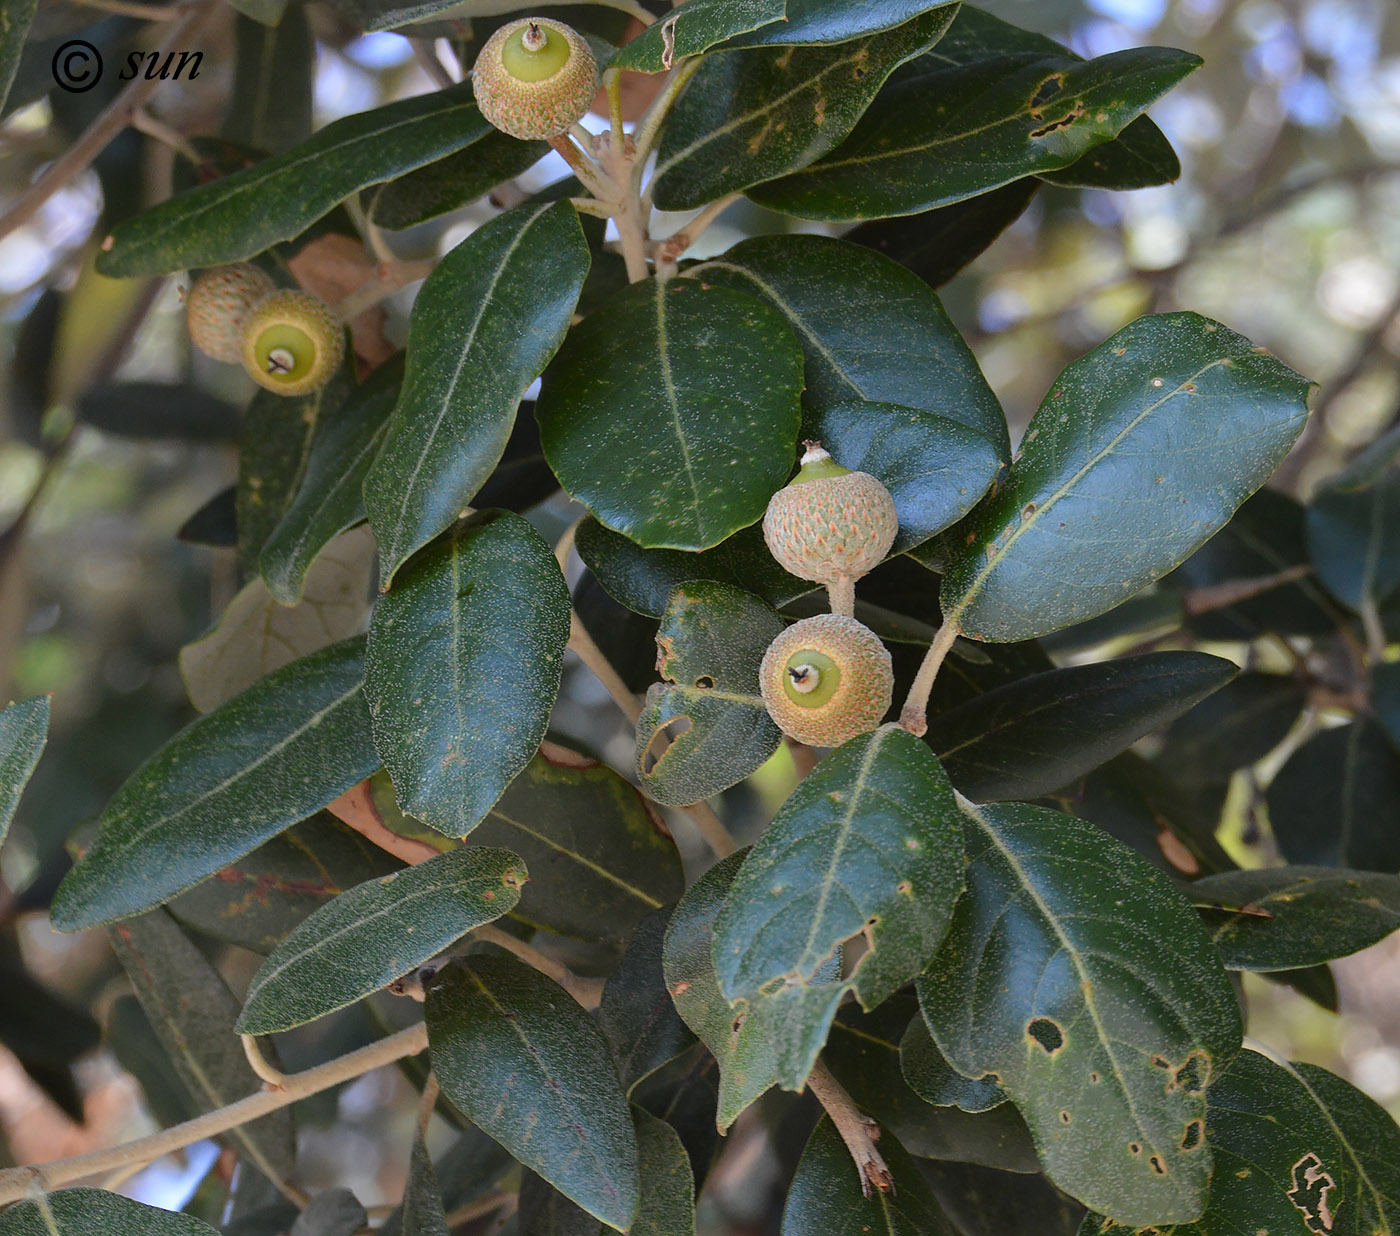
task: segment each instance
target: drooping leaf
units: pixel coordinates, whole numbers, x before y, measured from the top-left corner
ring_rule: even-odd
[[[171,1059],[139,1001],[134,995],[124,994],[113,1001],[108,1012],[103,1041],[122,1068],[133,1076],[140,1086],[151,1114],[163,1128],[191,1119],[200,1114],[200,1109],[172,1066]]]
[[[894,724],[842,745],[799,784],[752,850],[736,878],[715,923],[713,953],[722,991],[730,1002],[762,992],[775,978],[798,990],[813,986],[828,959],[845,942],[862,937],[867,948],[845,985],[867,1010],[922,971],[941,940],[962,887],[959,813],[949,781],[925,744]]]
[[[1010,455],[1005,419],[972,354],[929,287],[892,260],[843,240],[811,235],[752,237],[696,270],[696,277],[762,298],[779,310],[801,343],[805,362],[804,407],[811,412],[860,400],[923,410],[962,424],[989,439],[1003,457]],[[929,420],[927,433],[935,430],[940,422]],[[851,304],[863,306],[859,315],[851,313]]]
[[[1314,496],[1308,507],[1306,524],[1308,550],[1318,578],[1335,598],[1353,610],[1385,600],[1400,586],[1400,454],[1400,432],[1392,431],[1381,438],[1323,486]]]
[[[402,1236],[449,1236],[443,1200],[432,1164],[421,1136],[415,1138],[411,1153],[408,1180],[404,1190],[399,1230]]]
[[[1292,866],[1222,873],[1194,882],[1188,890],[1228,968],[1269,971],[1303,968],[1351,954],[1382,939],[1400,927],[1400,875],[1326,867]]]
[[[1243,1052],[1210,1092],[1206,1131],[1217,1165],[1206,1212],[1199,1222],[1172,1226],[1155,1225],[1163,1236],[1209,1236],[1230,1231],[1301,1236],[1354,1233],[1358,1236],[1389,1232],[1400,1219],[1400,1133],[1391,1117],[1369,1097],[1338,1077],[1314,1065],[1277,1062],[1252,1050]],[[1126,1236],[1126,1229],[1090,1214],[1080,1229],[1081,1236]]]
[[[314,1196],[301,1212],[289,1231],[288,1236],[352,1236],[368,1226],[368,1218],[364,1207],[350,1189],[337,1187],[324,1190]]]
[[[1168,651],[1051,670],[999,687],[933,719],[926,737],[957,789],[975,801],[1031,799],[1067,784],[1116,755],[1229,682],[1239,671],[1232,661],[1193,651]]]
[[[713,580],[746,589],[773,606],[782,606],[818,586],[789,574],[775,560],[765,544],[760,526],[745,528],[712,549],[699,554],[665,549],[645,549],[587,516],[577,529],[576,544],[579,554],[609,595],[634,612],[660,618],[677,588],[696,579]]]
[[[196,442],[237,442],[241,419],[237,409],[225,401],[191,384],[147,381],[108,382],[85,390],[78,398],[77,416],[83,422],[107,433],[135,439],[173,439]]]
[[[216,548],[237,548],[236,511],[236,485],[231,485],[217,493],[189,516],[176,532],[177,539],[186,543]]]
[[[376,193],[369,213],[375,225],[392,230],[408,228],[468,205],[501,184],[525,172],[550,151],[546,142],[522,141],[494,129],[468,147],[383,185]]]
[[[230,137],[263,150],[279,154],[311,136],[315,44],[303,7],[295,4],[270,25],[241,16],[235,22],[235,70],[225,130]]]
[[[715,1120],[721,1132],[727,1130],[741,1112],[774,1085],[801,1091],[826,1038],[826,1033],[845,988],[839,981],[839,959],[819,971],[813,984],[780,986],[730,1004],[722,994],[713,959],[712,940],[716,918],[743,859],[740,853],[721,861],[691,886],[674,911],[664,944],[665,979],[678,1013],[719,1062],[721,1076]]]
[[[847,0],[787,0],[784,18],[727,40],[721,50],[744,47],[841,44],[905,24],[924,13],[949,7],[949,0],[863,0],[854,4]]]
[[[352,888],[313,914],[273,951],[252,979],[236,1029],[244,1034],[265,1034],[289,1029],[342,1008],[412,971],[476,927],[511,911],[528,876],[521,858],[507,850],[465,847],[446,852],[428,861]]]
[[[749,190],[750,197],[768,207],[807,218],[855,220],[916,213],[969,198],[1027,176],[1065,168],[1099,145],[1117,136],[1150,105],[1199,66],[1200,58],[1175,49],[1148,47],[1112,53],[1087,62],[1051,55],[1008,56],[912,74],[887,86],[843,144],[808,168]]]
[[[1133,1225],[1191,1221],[1203,1211],[1212,1163],[1203,1133],[1206,1086],[1226,1068],[1240,1046],[1241,1024],[1233,992],[1204,929],[1181,897],[1145,861],[1088,824],[1040,808],[1012,804],[965,808],[968,854],[967,891],[957,905],[947,939],[918,985],[921,1006],[941,1052],[958,1071],[972,1078],[993,1073],[1030,1125],[1045,1171],[1058,1186],[1095,1209]]]
[[[608,66],[648,73],[657,73],[670,69],[675,62],[700,53],[730,38],[781,20],[786,10],[786,0],[686,0],[664,20],[656,22],[621,48]]]
[[[234,1029],[239,1003],[208,959],[163,909],[114,924],[109,933],[115,951],[131,980],[134,990],[175,1070],[200,1111],[211,1111],[256,1092],[262,1083],[249,1065]],[[295,1159],[293,1122],[290,1109],[283,1109],[229,1131],[224,1137],[273,1182],[284,1179]]]
[[[472,955],[447,968],[429,989],[425,1010],[434,1069],[444,1093],[465,1115],[509,1150],[519,1161],[604,1223],[625,1231],[637,1213],[639,1193],[638,1154],[635,1131],[600,1030],[571,997],[537,971],[508,956]]]
[[[1180,784],[1205,785],[1227,780],[1236,769],[1253,765],[1277,747],[1291,729],[1306,702],[1306,691],[1296,679],[1273,673],[1247,670],[1178,719],[1169,729],[1156,762]]]
[[[504,453],[520,400],[562,342],[589,267],[589,254],[575,210],[568,202],[527,203],[492,220],[471,234],[437,266],[416,299],[410,325],[407,367],[403,387],[381,448],[364,481],[365,504],[380,544],[385,586],[411,554],[453,523],[484,483]]]
[[[388,1217],[380,1231],[385,1236],[443,1236],[434,1224],[434,1215],[441,1211],[450,1212],[479,1198],[507,1171],[514,1168],[514,1162],[500,1145],[474,1126],[468,1125],[465,1132],[431,1165],[425,1165],[416,1152],[410,1162],[410,1180],[400,1207]],[[431,1175],[423,1169],[430,1166]]]
[[[1400,751],[1400,662],[1383,662],[1372,665],[1370,675],[1371,703],[1378,721],[1396,748]]]
[[[969,1078],[957,1072],[939,1050],[921,1014],[916,1014],[911,1020],[899,1044],[899,1060],[905,1081],[925,1101],[938,1107],[954,1107],[973,1114],[990,1110],[1008,1101],[1006,1094],[991,1077]]]
[[[663,965],[664,937],[672,915],[668,908],[652,912],[639,923],[620,962],[607,979],[598,1012],[598,1022],[609,1043],[624,1091],[629,1097],[636,1084],[685,1052],[696,1040],[677,1012],[666,986]]]
[[[824,1115],[809,1139],[788,1193],[782,1221],[782,1236],[808,1236],[812,1233],[873,1233],[882,1236],[956,1236],[916,1163],[892,1136],[883,1136],[877,1146],[894,1180],[894,1188],[864,1195],[863,1182],[831,1118]]]
[[[0,113],[4,109],[20,60],[38,0],[18,0],[16,4],[8,5],[0,12]]]
[[[895,27],[823,46],[762,48],[711,55],[704,60],[672,112],[657,153],[654,198],[657,207],[668,210],[694,209],[721,197],[802,168],[834,148],[850,132],[896,66],[930,48],[944,34],[957,10],[956,4],[944,3]]]
[[[1167,138],[1149,117],[1141,115],[1124,128],[1115,139],[1095,147],[1087,154],[1063,169],[1042,173],[1040,178],[1049,183],[1065,187],[1129,190],[1157,186],[1175,181],[1181,174],[1180,162]]]
[[[469,82],[406,99],[337,120],[291,150],[175,196],[119,224],[97,258],[100,273],[113,278],[160,274],[242,260],[295,236],[356,191],[440,159],[486,135],[492,128],[477,110]]]
[[[975,638],[999,641],[1032,638],[1102,613],[1168,572],[1226,522],[1239,504],[1269,476],[1299,435],[1306,419],[1309,383],[1243,337],[1195,313],[1140,317],[1062,373],[1030,423],[1016,462],[995,496],[970,517],[966,542],[949,563],[940,594],[945,616]]]
[[[754,596],[730,585],[702,579],[675,590],[657,631],[658,671],[668,681],[651,686],[636,728],[637,774],[648,795],[662,804],[685,805],[706,799],[750,775],[772,755],[782,738],[759,694],[758,668],[769,645],[785,627],[784,619]]]
[[[559,685],[569,630],[569,597],[562,575],[549,547],[521,516],[490,510],[461,522],[415,559],[392,592],[381,598],[373,614],[366,655],[365,690],[377,745],[404,810],[447,835],[461,838],[471,831],[533,756],[544,736]]]
[[[1004,1236],[1008,1233],[1034,1231],[1037,1236],[1076,1236],[1086,1209],[1059,1191],[1041,1174],[1012,1173],[975,1164],[952,1162],[925,1163],[924,1173],[940,1205],[961,1236]]]
[[[0,844],[4,840],[14,816],[20,796],[34,769],[46,744],[50,712],[50,696],[42,695],[12,704],[0,711]]]
[[[1271,828],[1280,850],[1289,862],[1393,872],[1400,868],[1400,834],[1394,826],[1395,805],[1400,799],[1400,756],[1375,721],[1360,717],[1345,725],[1322,730],[1295,750],[1271,782],[1266,794]]]
[[[0,1236],[218,1236],[217,1230],[193,1216],[154,1207],[103,1189],[82,1187],[64,1189],[15,1203],[0,1216]]]
[[[364,641],[352,638],[280,669],[186,727],[133,774],[100,814],[98,839],[60,885],[51,908],[52,923],[61,931],[75,931],[142,912],[185,890],[333,800],[379,766],[361,690]]]
[[[545,377],[536,407],[546,457],[565,488],[606,525],[649,548],[707,549],[761,517],[771,494],[786,482],[796,455],[803,354],[783,316],[763,301],[691,279],[648,280],[624,287],[571,332]]]
[[[396,403],[402,378],[402,365],[393,360],[381,366],[329,416],[319,418],[307,452],[305,469],[293,497],[261,546],[258,560],[259,572],[270,593],[283,605],[293,605],[302,599],[308,572],[317,556],[335,537],[361,520],[365,513],[360,487],[384,435],[388,418]]]

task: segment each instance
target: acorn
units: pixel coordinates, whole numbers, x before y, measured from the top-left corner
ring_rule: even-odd
[[[497,30],[481,50],[473,70],[473,88],[480,111],[491,124],[511,136],[525,140],[553,138],[565,133],[586,114],[598,89],[599,75],[594,55],[585,38],[565,23],[533,16],[508,23]]]
[[[898,519],[891,493],[874,475],[843,468],[816,441],[807,441],[796,477],[770,499],[763,521],[764,536],[771,553],[786,570],[800,578],[828,585],[864,576],[887,556],[898,532]]]
[[[244,319],[240,358],[246,370],[262,386],[285,396],[303,395],[327,385],[345,355],[343,327],[324,300],[300,290],[278,290],[262,300]]]
[[[784,733],[798,741],[813,746],[836,746],[877,727],[891,705],[894,679],[891,656],[875,633],[853,618],[837,614],[823,614],[798,621],[781,633],[767,649],[760,667],[760,690],[769,714]]]
[[[242,356],[242,327],[251,309],[277,289],[272,278],[248,262],[208,269],[194,281],[186,296],[187,326],[192,342],[202,351],[214,359],[228,363],[238,363]]]

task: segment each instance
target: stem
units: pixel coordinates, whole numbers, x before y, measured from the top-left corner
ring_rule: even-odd
[[[900,725],[915,736],[923,736],[927,730],[926,710],[933,685],[942,662],[961,630],[956,615],[945,619],[928,650],[907,696],[901,712]]]
[[[574,197],[569,199],[571,204],[581,213],[605,219],[612,218],[617,213],[615,208],[612,204],[593,198]]]
[[[695,243],[708,227],[743,195],[735,193],[712,202],[681,228],[670,236],[655,244],[658,273],[665,277],[674,274],[679,258]]]
[[[615,148],[622,149],[625,145],[625,135],[623,127],[621,88],[621,71],[615,68],[609,68],[602,74],[602,82],[609,101],[609,115],[611,139]]]
[[[1374,665],[1383,662],[1388,641],[1375,599],[1368,595],[1362,601],[1359,611],[1363,631],[1365,635],[1367,659]]]
[[[277,1069],[266,1059],[254,1035],[240,1034],[240,1039],[249,1064],[255,1074],[270,1087],[279,1090],[284,1089],[288,1081],[288,1077]]]
[[[881,1132],[878,1124],[861,1113],[850,1096],[820,1058],[806,1080],[808,1087],[823,1106],[845,1143],[860,1174],[862,1190],[867,1199],[872,1195],[872,1187],[883,1192],[894,1192],[894,1181],[888,1167],[874,1145]]]
[[[634,181],[639,182],[647,159],[658,136],[661,127],[680,93],[699,67],[701,58],[697,56],[688,58],[675,65],[665,85],[655,98],[633,133],[635,166],[633,172]]]
[[[693,821],[710,849],[721,859],[729,856],[736,852],[738,846],[732,835],[707,802],[702,801],[681,808]]]
[[[456,84],[452,76],[437,56],[432,39],[414,37],[409,39],[416,61],[441,90]]]
[[[430,1069],[422,1090],[416,1121],[417,1136],[420,1141],[425,1140],[428,1127],[440,1093],[440,1087],[435,1073]]]
[[[151,21],[167,21],[175,19],[179,15],[180,9],[178,5],[162,5],[143,3],[138,0],[76,0],[81,6],[99,11]]]
[[[499,1191],[462,1206],[448,1214],[446,1218],[447,1231],[451,1232],[470,1221],[485,1216],[503,1208],[508,1208],[502,1216],[502,1222],[518,1207],[518,1194],[513,1192]]]
[[[594,196],[604,200],[612,200],[614,188],[606,179],[598,165],[589,158],[573,139],[567,135],[559,135],[547,140],[552,148],[563,157],[582,183]]]
[[[164,144],[193,165],[198,166],[201,161],[199,154],[182,134],[153,115],[144,106],[134,110],[131,119],[131,126],[147,136]]]
[[[0,241],[30,220],[55,193],[82,173],[128,124],[135,111],[142,106],[161,83],[160,78],[135,77],[116,97],[69,149],[46,170],[0,220]],[[187,47],[205,24],[219,8],[212,0],[203,1],[185,10],[183,16],[171,26],[156,53],[161,60],[167,53]]]
[[[0,1204],[23,1200],[35,1190],[48,1191],[71,1182],[113,1171],[128,1163],[145,1163],[233,1129],[307,1097],[424,1050],[428,1044],[426,1024],[419,1024],[321,1065],[287,1077],[284,1089],[265,1090],[153,1135],[110,1148],[42,1164],[22,1166],[0,1171]]]
[[[571,628],[568,646],[604,686],[615,703],[634,727],[638,723],[642,710],[641,706],[574,613],[571,617]]]
[[[601,1000],[603,980],[578,975],[558,961],[545,955],[526,943],[492,925],[488,924],[476,928],[472,933],[474,938],[492,943],[508,951],[557,983],[572,995],[579,1004],[588,1009],[596,1008]]]
[[[827,585],[830,610],[832,614],[854,617],[855,593],[855,580],[848,576],[842,576]]]

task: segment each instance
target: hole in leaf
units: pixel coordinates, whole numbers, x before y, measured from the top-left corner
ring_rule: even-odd
[[[1203,1121],[1197,1118],[1187,1124],[1180,1144],[1183,1151],[1189,1152],[1198,1148],[1204,1142]]]
[[[1064,1041],[1063,1033],[1056,1022],[1047,1018],[1036,1018],[1029,1023],[1026,1032],[1046,1053],[1052,1055],[1062,1048]]]
[[[1128,1147],[1132,1155],[1137,1156],[1142,1153],[1142,1147],[1140,1143],[1136,1142],[1131,1142]]]
[[[746,1011],[740,1011],[733,1019],[730,1027],[731,1045],[736,1042],[739,1035],[746,1020],[747,1015]]]
[[[710,689],[714,687],[715,683],[713,676],[709,675],[701,675],[695,679],[694,686],[699,689]]]
[[[650,775],[679,738],[693,727],[689,717],[681,716],[672,719],[657,729],[648,743],[643,753],[641,762],[643,775]]]
[[[1209,1084],[1211,1072],[1211,1062],[1209,1057],[1204,1051],[1197,1051],[1192,1053],[1181,1067],[1174,1073],[1173,1081],[1185,1094],[1196,1095],[1203,1093]]]
[[[1066,1110],[1062,1110],[1059,1114],[1059,1118],[1062,1124],[1067,1125],[1071,1123],[1071,1116],[1070,1112]]]
[[[1031,108],[1033,113],[1039,109],[1046,102],[1060,92],[1063,86],[1063,73],[1054,73],[1042,80],[1031,100]]]
[[[1164,1176],[1168,1173],[1166,1167],[1160,1156],[1154,1155],[1149,1158],[1149,1162],[1154,1173],[1160,1176]]]
[[[1091,1084],[1098,1084],[1100,1081],[1100,1074],[1096,1071],[1091,1071],[1089,1075],[1089,1080]]]

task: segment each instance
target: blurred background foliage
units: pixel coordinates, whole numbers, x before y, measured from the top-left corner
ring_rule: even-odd
[[[210,503],[234,481],[241,412],[253,389],[241,372],[190,353],[176,280],[115,283],[92,274],[91,255],[110,224],[190,178],[179,148],[189,137],[218,135],[244,147],[281,150],[332,118],[434,87],[424,50],[454,65],[453,26],[360,36],[352,0],[289,7],[278,36],[228,9],[201,38],[206,55],[197,80],[163,84],[139,122],[0,245],[0,564],[0,700],[54,692],[52,737],[0,862],[0,963],[13,978],[0,1012],[10,1042],[32,1020],[28,1077],[9,1054],[0,1057],[0,1121],[15,1161],[52,1157],[153,1127],[141,1097],[111,1053],[92,1051],[125,985],[100,933],[74,939],[51,934],[41,911],[66,867],[65,841],[145,756],[193,714],[176,662],[181,647],[204,633],[239,586],[234,551],[201,545],[228,523]],[[1181,156],[1182,177],[1170,186],[1125,193],[1042,186],[1019,219],[941,293],[1019,432],[1062,366],[1139,314],[1189,307],[1224,321],[1322,384],[1309,431],[1273,485],[1302,497],[1400,417],[1400,7],[1391,0],[985,0],[984,7],[1091,55],[1154,42],[1201,54],[1206,65],[1151,112]],[[43,0],[0,134],[0,211],[76,139],[121,85],[111,67],[158,41],[158,29],[122,0]],[[1335,965],[1343,1013],[1329,1014],[1290,990],[1250,976],[1251,1034],[1286,1054],[1334,1068],[1400,1116],[1400,951],[1393,941]],[[407,1084],[381,1074],[322,1102],[322,1126],[303,1119],[308,1185],[349,1184],[369,1204],[396,1197],[404,1164],[383,1148],[405,1145],[413,1095]],[[626,768],[631,749],[594,679],[576,666],[566,677],[559,726]],[[1235,859],[1254,866],[1272,854],[1257,815],[1258,789],[1301,737],[1296,733],[1228,795],[1223,838]],[[97,89],[72,95],[50,88],[51,50],[76,31],[100,46],[110,68]],[[492,210],[485,202],[384,239],[403,257],[442,253]],[[707,252],[784,223],[741,203],[704,237]],[[137,1192],[167,1203],[210,1165],[196,1154],[185,1168],[150,1168]],[[793,773],[779,762],[754,780],[754,823],[786,793]],[[401,343],[413,289],[392,300],[384,334]],[[46,1036],[53,999],[72,1003],[71,1034]],[[325,1053],[330,1044],[292,1034],[286,1064]],[[527,174],[525,189],[563,172],[554,155]],[[567,512],[559,500],[536,514],[545,530],[561,528]],[[330,1022],[338,1046],[370,1029]],[[180,530],[203,507],[204,530]],[[78,1057],[78,1086],[67,1080],[66,1062]],[[746,1230],[740,1203],[728,1230]]]

